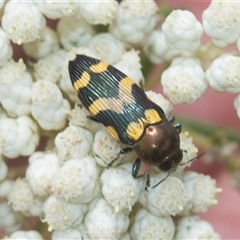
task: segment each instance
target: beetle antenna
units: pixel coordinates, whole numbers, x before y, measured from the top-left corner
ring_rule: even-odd
[[[174,169],[170,169],[168,172],[168,173],[163,179],[153,186],[151,187],[152,189],[155,188],[164,182],[171,174],[172,173],[176,170]]]
[[[187,163],[194,162],[195,161],[203,155],[204,155],[204,152],[195,157],[191,159],[186,162],[178,164],[180,165],[178,166],[183,166],[189,164]]]
[[[168,174],[159,182],[152,187],[152,189],[155,188],[164,182],[176,169],[174,167],[172,170],[171,168],[169,172],[168,170]],[[184,163],[178,164],[181,166],[185,165],[191,162],[194,162],[195,161],[203,155],[204,155],[204,152],[195,157],[191,159]],[[187,150],[182,150],[185,151]]]

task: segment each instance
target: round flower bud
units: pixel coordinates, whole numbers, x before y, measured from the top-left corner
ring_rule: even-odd
[[[40,198],[35,195],[34,195],[28,182],[25,178],[21,179],[17,179],[14,183],[11,191],[8,196],[8,204],[10,204],[14,211],[18,212],[22,212],[24,215],[29,216],[40,216],[42,213],[43,199]]]
[[[134,219],[134,222],[131,228],[131,235],[132,239],[172,239],[174,234],[175,228],[172,218],[168,216],[157,217],[146,210],[144,209],[139,209]]]
[[[102,24],[104,25],[111,24],[113,20],[116,16],[116,13],[118,5],[117,1],[113,0],[101,1],[103,0],[90,0],[86,2],[79,2],[79,10],[82,17],[90,24]]]
[[[35,59],[37,59],[45,57],[50,53],[51,53],[59,49],[59,45],[57,35],[55,31],[48,27],[46,27],[41,31],[40,35],[37,40],[36,40],[32,42],[23,44],[23,49],[26,54],[31,57]]]
[[[16,2],[15,0],[9,0],[6,4],[4,9],[4,13],[2,17],[2,26],[5,31],[10,39],[15,43],[19,44],[30,42],[35,40],[40,37],[40,31],[46,26],[46,21],[36,5],[32,2],[28,2],[20,1]]]
[[[85,227],[82,225],[81,224],[79,228],[79,226],[75,227],[71,227],[64,230],[54,230],[51,237],[52,240],[67,239],[81,239],[83,240],[90,239],[90,238]]]
[[[183,183],[177,178],[173,176],[169,176],[165,181],[160,184],[156,186],[166,175],[165,173],[161,173],[154,176],[151,175],[150,181],[152,189],[148,191],[142,191],[139,201],[144,207],[157,217],[170,215],[174,216],[182,211],[187,202],[188,194],[184,187]]]
[[[206,90],[208,85],[205,79],[205,74],[197,59],[192,58],[188,58],[178,57],[180,58],[175,58],[169,68],[164,71],[161,77],[161,82],[163,86],[164,93],[168,96],[173,103],[191,103],[197,100]]]
[[[98,180],[98,169],[96,165],[95,160],[91,157],[88,156],[80,159],[71,159],[64,163],[64,165],[60,169],[54,179],[52,186],[52,190],[55,196],[59,197],[69,202],[80,203],[88,203],[94,199],[100,192],[100,186]]]
[[[119,212],[123,210],[123,209],[127,209],[132,210],[132,206],[138,201],[140,193],[143,187],[144,182],[143,179],[134,179],[131,173],[132,169],[132,164],[128,163],[117,168],[111,168],[103,171],[101,176],[102,184],[102,192],[104,197],[114,208],[115,212]]]
[[[187,172],[185,173],[184,173],[182,181],[183,181],[185,188],[188,193],[188,200],[183,210],[180,214],[183,215],[187,215],[207,211],[207,209],[213,205],[217,204],[216,195],[216,194],[219,190],[216,187],[216,181],[208,176],[204,176],[203,174],[199,174],[194,172]]]
[[[93,52],[97,59],[100,59],[105,61],[110,64],[113,64],[120,60],[120,58],[124,51],[124,46],[121,41],[120,41],[114,37],[114,36],[109,33],[101,33],[92,38],[87,45],[90,51]]]
[[[42,222],[46,222],[48,225],[48,231],[57,230],[62,230],[66,229],[70,227],[79,226],[79,225],[83,220],[85,214],[87,210],[87,205],[81,204],[73,204],[69,202],[67,202],[53,195],[50,195],[44,203],[43,207],[43,211],[45,215],[45,219],[42,219]]]
[[[61,17],[73,15],[77,11],[78,7],[78,5],[77,1],[73,0],[63,1],[58,1],[38,0],[34,0],[34,2],[42,13],[51,19],[61,18]]]
[[[81,158],[85,156],[89,153],[93,139],[93,137],[91,133],[87,130],[80,127],[74,126],[68,126],[63,132],[59,132],[57,135],[55,139],[55,144],[57,151],[57,152],[61,159],[67,160],[68,159],[73,158],[77,158],[77,159]]]
[[[125,213],[121,212],[117,213],[114,211],[112,206],[104,199],[99,199],[94,205],[88,212],[85,217],[84,222],[88,233],[91,239],[120,239],[118,238],[122,235],[121,234],[125,233],[129,225],[129,219],[127,215]]]
[[[57,27],[57,32],[61,43],[64,49],[69,50],[81,46],[85,46],[91,39],[95,34],[95,32],[94,28],[83,19],[77,19],[76,16],[71,16],[69,17],[64,17],[59,20]],[[86,1],[85,4],[89,4]]]
[[[165,37],[166,44],[171,48],[179,50],[194,51],[195,51],[200,47],[201,43],[201,39],[203,32],[202,26],[200,22],[198,22],[194,15],[189,11],[185,10],[173,10],[167,17],[165,21],[162,26],[162,30]]]
[[[10,194],[12,187],[14,183],[14,181],[12,180],[6,179],[1,182],[0,183],[0,198],[2,199],[6,199],[9,194]]]
[[[22,224],[23,224],[24,220],[21,214],[17,212],[13,211],[13,209],[9,206],[7,202],[0,202],[0,229],[2,229],[4,230],[6,234],[11,233],[21,228]]]
[[[29,158],[29,166],[27,167],[26,174],[26,178],[29,183],[34,194],[36,194],[40,196],[46,196],[50,194],[52,190],[52,183],[58,173],[61,161],[60,160],[56,153],[52,152],[34,152]]]
[[[27,156],[33,153],[38,145],[39,141],[38,128],[37,124],[30,118],[26,116],[23,116],[16,119],[9,118],[5,118],[0,121],[0,148],[3,155],[9,158],[15,158],[21,155],[23,156]]]
[[[176,240],[189,239],[202,240],[200,239],[216,240],[220,240],[221,238],[219,234],[215,232],[211,224],[203,220],[202,220],[198,218],[200,217],[192,215],[194,216],[187,216],[182,218],[177,222],[175,235],[174,238]]]
[[[213,61],[211,65],[206,71],[206,78],[212,88],[217,91],[225,91],[233,93],[239,93],[240,91],[240,76],[239,72],[240,66],[240,57],[231,55],[232,54],[224,54],[218,58]]]
[[[32,231],[17,231],[11,234],[8,238],[10,240],[10,239],[14,239],[19,240],[19,239],[24,240],[41,240],[45,239],[41,236],[41,234],[34,230],[30,230]]]
[[[162,31],[163,30],[158,29],[151,32],[143,46],[143,50],[145,54],[149,57],[150,61],[155,64],[159,64],[164,62],[166,61],[170,61],[181,54],[182,53],[178,50],[170,48],[166,43],[165,37]]]
[[[50,130],[58,130],[62,128],[66,123],[68,115],[68,111],[70,110],[70,105],[68,101],[64,99],[61,92],[58,87],[54,84],[48,81],[40,81],[34,82],[31,94],[32,101],[31,112],[35,119],[43,129]]]
[[[142,1],[137,4],[131,0],[126,0],[121,2],[118,8],[117,15],[112,24],[110,25],[109,32],[113,34],[117,38],[119,39],[128,46],[142,46],[144,43],[148,35],[152,32],[156,25],[157,21],[156,13],[158,9],[157,5],[154,0],[148,1]]]
[[[239,13],[240,11],[240,7],[239,2],[231,1],[211,1],[209,7],[203,12],[202,17],[203,27],[204,31],[211,39],[214,44],[219,47],[224,47],[235,42],[239,36],[240,32],[240,17]]]
[[[30,95],[33,81],[31,75],[26,71],[26,67],[21,58],[17,63],[12,60],[5,63],[0,69],[0,101],[3,107],[7,112],[9,116],[14,117],[26,115],[29,115],[31,110],[31,100]]]
[[[59,83],[61,76],[61,71],[63,63],[64,60],[67,52],[61,49],[56,51],[37,61],[38,62],[34,64],[34,71],[33,73],[36,80],[50,81],[51,82],[55,84]]]

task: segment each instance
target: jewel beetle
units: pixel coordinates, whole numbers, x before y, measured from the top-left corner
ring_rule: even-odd
[[[145,190],[150,186],[150,180],[148,172],[139,175],[141,161],[157,167],[160,171],[165,171],[169,174],[153,187],[157,186],[167,178],[177,167],[182,159],[183,155],[180,145],[180,141],[179,134],[181,130],[181,124],[175,122],[175,117],[166,118],[165,114],[161,107],[150,100],[142,89],[131,79],[123,73],[111,65],[103,61],[84,55],[75,55],[75,59],[69,61],[68,69],[71,81],[75,92],[84,106],[91,114],[90,119],[102,123],[113,137],[128,146],[120,151],[117,158],[112,161],[108,166],[109,167],[117,160],[120,155],[131,151],[135,151],[137,158],[132,167],[132,174],[134,178],[147,177]]]

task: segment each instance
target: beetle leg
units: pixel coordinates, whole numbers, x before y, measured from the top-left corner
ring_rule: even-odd
[[[127,147],[122,149],[121,149],[119,153],[118,153],[116,158],[110,162],[107,166],[107,168],[110,168],[113,164],[115,162],[119,159],[120,155],[125,154],[132,151],[133,149],[134,148]]]
[[[175,119],[175,117],[174,116],[170,116],[168,119],[169,122],[174,123]]]
[[[177,131],[179,134],[181,132],[181,128],[182,128],[180,123],[174,123],[173,126]]]
[[[141,160],[138,158],[137,158],[133,165],[132,170],[132,176],[135,178],[140,178],[146,176],[147,178],[145,186],[145,190],[147,191],[147,189],[150,185],[150,178],[148,172],[146,172],[142,174],[139,174],[138,176],[138,172],[140,168],[141,164]]]
[[[101,122],[94,117],[89,115],[88,114],[87,118],[95,122],[99,123]]]

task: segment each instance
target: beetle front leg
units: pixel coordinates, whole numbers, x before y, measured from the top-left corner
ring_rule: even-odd
[[[147,188],[150,187],[150,178],[148,172],[146,172],[142,174],[139,174],[138,176],[138,172],[140,168],[141,164],[141,160],[138,158],[137,158],[133,165],[132,170],[132,176],[135,178],[140,178],[146,176],[147,178],[145,186],[145,190],[148,191]]]
[[[110,162],[107,166],[107,168],[110,168],[113,164],[115,162],[119,159],[120,155],[125,154],[132,151],[133,149],[134,148],[127,147],[122,149],[121,149],[119,153],[118,153],[116,158]]]

